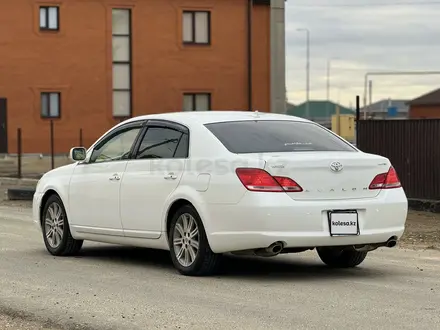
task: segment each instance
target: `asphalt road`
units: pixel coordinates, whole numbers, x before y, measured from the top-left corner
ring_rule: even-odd
[[[219,276],[207,278],[193,278],[180,276],[174,271],[167,253],[147,250],[86,243],[81,256],[73,258],[54,258],[45,251],[41,236],[31,222],[30,209],[0,206],[0,329],[186,329],[333,329],[440,329],[440,252],[385,249],[372,253],[360,268],[347,270],[332,270],[325,267],[313,252],[267,259],[228,257]]]

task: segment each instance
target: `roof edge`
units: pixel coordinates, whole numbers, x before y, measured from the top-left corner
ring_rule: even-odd
[[[433,95],[438,93],[440,96],[440,88],[436,88],[438,89],[432,90],[418,97],[411,100],[406,103],[408,105],[435,105],[440,103],[440,98],[438,101],[432,100],[428,100],[424,101],[424,99],[429,97]]]

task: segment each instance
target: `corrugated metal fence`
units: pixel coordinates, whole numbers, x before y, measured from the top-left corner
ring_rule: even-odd
[[[440,119],[427,119],[425,120],[360,120],[357,125],[358,133],[358,138],[357,145],[362,151],[381,155],[390,159],[398,174],[408,198],[440,200]]]

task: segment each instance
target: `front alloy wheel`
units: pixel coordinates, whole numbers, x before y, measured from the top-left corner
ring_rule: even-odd
[[[56,249],[61,244],[64,234],[64,215],[61,206],[57,202],[53,202],[47,209],[44,222],[47,241],[51,248]]]
[[[47,249],[52,255],[58,256],[62,256],[76,254],[81,248],[83,244],[83,240],[77,240],[72,237],[70,230],[66,212],[61,199],[58,195],[54,194],[47,199],[43,209],[41,222],[44,242]]]

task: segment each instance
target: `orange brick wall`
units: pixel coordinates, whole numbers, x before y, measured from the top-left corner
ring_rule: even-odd
[[[8,98],[8,147],[10,153],[16,153],[16,129],[22,127],[23,153],[46,153],[50,151],[49,121],[40,117],[40,91],[62,91],[61,118],[55,120],[55,153],[67,152],[70,147],[79,143],[79,131],[82,127],[85,146],[89,145],[106,130],[118,122],[112,116],[112,71],[111,8],[132,7],[133,81],[133,115],[177,111],[182,108],[183,92],[212,92],[212,109],[217,110],[247,109],[247,24],[246,20],[247,0],[83,0],[59,0],[47,1],[15,0],[5,1],[0,12],[0,21],[8,28],[0,29],[0,97]],[[254,108],[260,111],[270,111],[270,6],[258,5],[253,8],[253,98]],[[211,9],[211,46],[183,46],[181,40],[181,12],[185,9]],[[39,5],[60,5],[60,32],[39,32]]]
[[[433,118],[437,119],[440,118],[440,104],[438,105],[411,105],[410,107],[409,114],[409,118],[412,119],[417,119],[428,118],[433,119]]]

